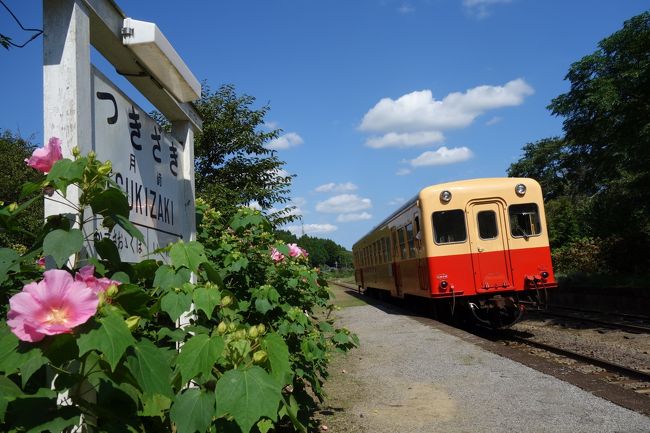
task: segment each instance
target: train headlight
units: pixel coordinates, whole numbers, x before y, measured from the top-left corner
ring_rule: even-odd
[[[522,196],[525,195],[526,191],[526,187],[524,184],[520,183],[515,186],[515,191],[518,196]]]
[[[542,271],[541,274],[540,274],[543,279],[547,279],[549,275],[550,274],[546,271]]]
[[[440,200],[444,203],[449,203],[452,197],[451,191],[445,190],[440,193]]]
[[[444,280],[440,282],[439,287],[443,290],[445,290],[448,286],[448,282]]]

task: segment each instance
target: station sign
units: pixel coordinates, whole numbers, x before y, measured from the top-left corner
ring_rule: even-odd
[[[144,235],[144,244],[116,225],[110,232],[96,223],[94,229],[95,240],[109,237],[115,242],[123,261],[134,262],[149,258],[164,259],[165,255],[154,251],[187,236],[191,231],[185,208],[189,201],[194,202],[190,179],[183,176],[190,171],[184,169],[183,164],[190,159],[184,154],[190,150],[169,134],[145,111],[123,93],[97,69],[92,66],[91,71],[92,121],[93,147],[99,161],[111,160],[114,180],[127,196],[130,207],[129,219]]]

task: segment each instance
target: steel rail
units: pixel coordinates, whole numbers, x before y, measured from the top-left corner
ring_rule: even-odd
[[[641,371],[628,367],[598,358],[593,357],[575,352],[555,346],[524,338],[510,335],[505,337],[517,342],[553,353],[582,362],[594,365],[602,368],[606,370],[644,381],[650,383],[650,372]]]

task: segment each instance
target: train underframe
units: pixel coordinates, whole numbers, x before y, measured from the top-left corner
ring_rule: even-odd
[[[420,309],[424,309],[443,321],[468,322],[495,329],[506,328],[515,324],[523,318],[527,310],[545,310],[547,305],[547,291],[543,289],[530,289],[522,291],[505,292],[470,296],[463,296],[439,299],[425,298],[418,296],[410,296],[406,294],[405,299],[411,298],[418,301],[413,303]],[[390,297],[390,291],[368,288],[365,293],[383,298]],[[430,303],[422,304],[422,299],[427,299]]]

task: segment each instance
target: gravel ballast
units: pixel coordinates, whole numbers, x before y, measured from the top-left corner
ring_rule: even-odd
[[[347,327],[360,336],[361,347],[334,361],[331,368],[332,375],[326,386],[328,397],[319,416],[323,425],[322,429],[331,432],[361,433],[504,432],[608,432],[643,433],[650,432],[650,418],[616,405],[560,380],[488,351],[419,320],[398,313],[390,307],[369,305],[346,308],[338,312],[338,325]]]

